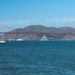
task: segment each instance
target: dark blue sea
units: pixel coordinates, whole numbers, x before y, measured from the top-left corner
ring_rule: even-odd
[[[16,41],[11,41],[13,42],[0,43],[0,75],[75,75],[75,41],[21,41],[23,42],[18,41],[14,42]]]

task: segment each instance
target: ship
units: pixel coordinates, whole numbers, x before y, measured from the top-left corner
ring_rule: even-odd
[[[23,39],[16,39],[16,41],[23,41]]]
[[[45,34],[40,40],[41,41],[48,41],[48,39]]]

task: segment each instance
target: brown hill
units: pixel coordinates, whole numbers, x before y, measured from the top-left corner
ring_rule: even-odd
[[[75,33],[75,29],[71,27],[62,27],[58,28],[54,27],[48,27],[41,25],[30,25],[32,26],[28,26],[23,28],[20,28],[9,31],[13,33],[14,32],[24,32],[22,33],[27,32],[42,32],[47,33],[45,32],[51,33],[49,32],[54,33],[62,33],[60,34],[18,34],[14,33],[16,34],[11,34],[11,36],[9,35],[6,36],[6,39],[10,38],[8,37],[16,39],[21,38],[25,40],[35,40],[39,39],[44,35],[45,35],[49,38],[60,39],[62,39],[68,35],[69,34],[72,38],[73,35],[71,34]],[[66,34],[65,35],[65,33],[66,33]],[[68,38],[68,37],[67,36],[67,38]]]
[[[55,32],[68,33],[74,33],[75,31],[75,29],[71,27],[62,27],[58,28],[54,27],[47,27],[40,25],[30,25],[32,26],[28,26],[24,28],[20,28],[12,30],[11,32]]]

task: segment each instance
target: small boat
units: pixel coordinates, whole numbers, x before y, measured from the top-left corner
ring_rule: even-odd
[[[48,41],[48,39],[45,35],[39,40],[42,41]]]
[[[5,41],[4,40],[0,40],[0,43],[5,43]]]
[[[15,41],[23,41],[23,39],[18,39]]]

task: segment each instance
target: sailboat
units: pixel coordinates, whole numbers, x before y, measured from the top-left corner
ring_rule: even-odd
[[[5,39],[3,31],[2,30],[2,35],[1,33],[2,36],[2,40],[1,38],[0,43],[5,43]]]

